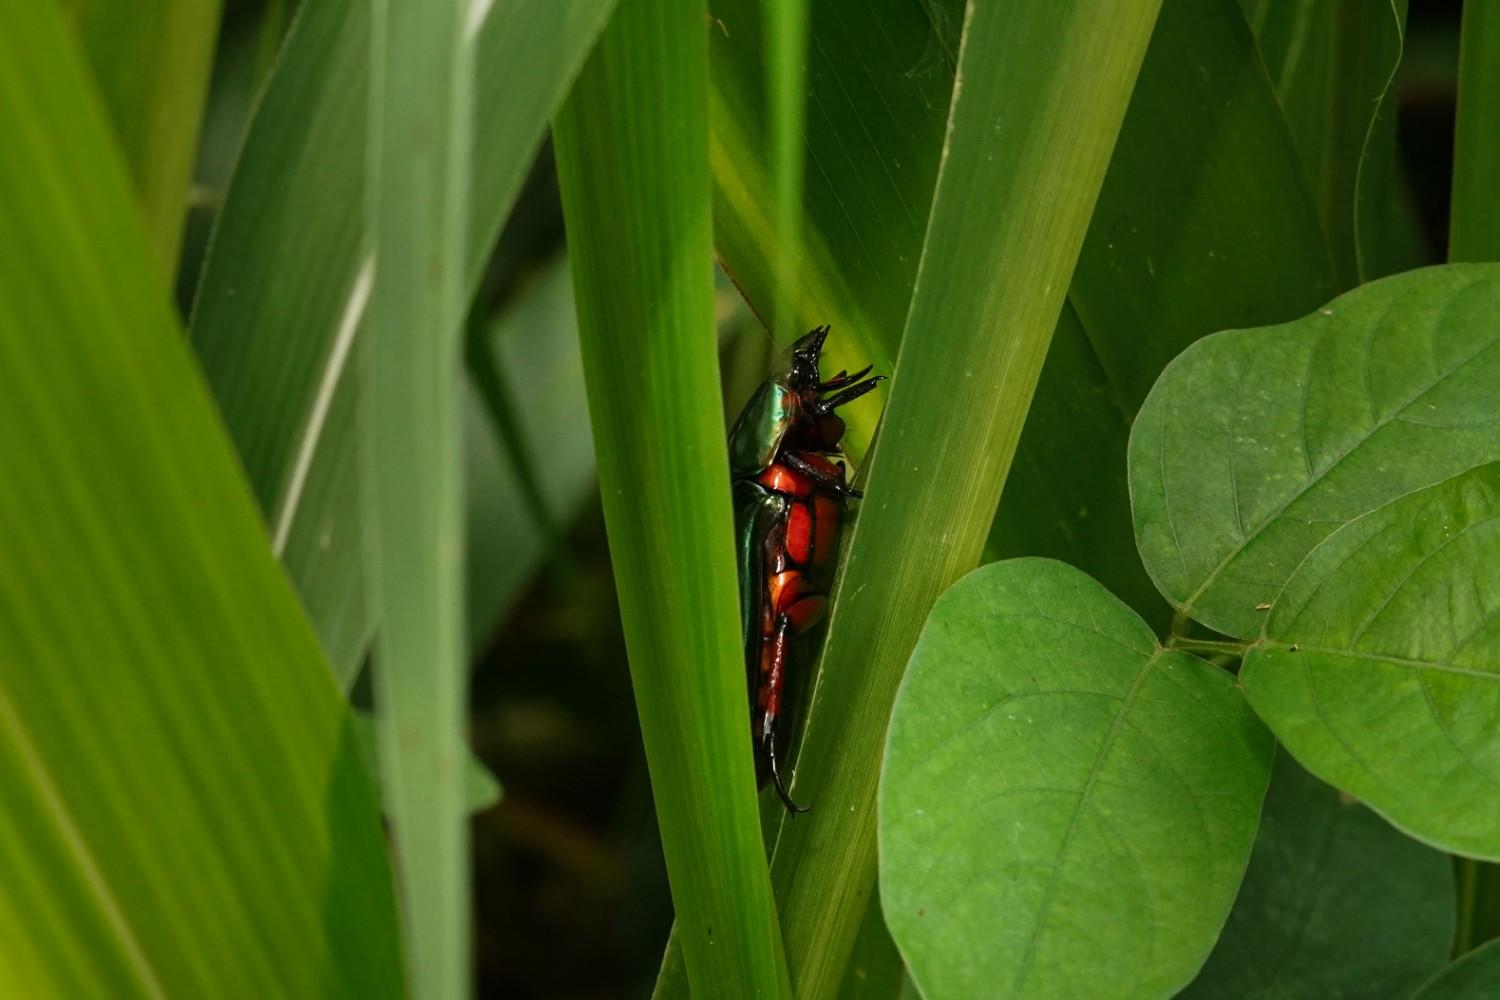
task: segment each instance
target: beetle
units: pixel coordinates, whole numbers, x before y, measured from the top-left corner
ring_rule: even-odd
[[[758,387],[730,430],[729,442],[743,629],[752,734],[760,787],[771,781],[786,808],[793,814],[807,811],[790,798],[778,764],[779,721],[783,716],[790,640],[814,626],[824,615],[846,502],[863,494],[849,485],[839,446],[846,426],[835,410],[872,390],[885,376],[869,376],[871,366],[851,374],[844,370],[824,382],[820,373],[821,351],[831,328],[819,326],[798,340],[769,378]]]

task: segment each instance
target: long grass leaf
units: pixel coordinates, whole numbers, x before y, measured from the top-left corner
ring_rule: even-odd
[[[1495,182],[1500,166],[1500,5],[1473,2],[1464,4],[1460,48],[1458,111],[1456,117],[1449,253],[1450,261],[1500,260],[1500,187]]]
[[[465,313],[473,66],[466,26],[469,6],[465,1],[377,0],[373,11],[370,97],[368,223],[375,265],[367,315],[365,441],[370,585],[380,626],[374,668],[380,770],[396,853],[415,996],[423,998],[459,998],[469,994],[468,836],[463,784],[467,676],[463,625],[459,451],[460,340]]]
[[[129,4],[110,0],[73,0],[69,6],[122,152],[131,171],[154,254],[164,276],[174,275],[186,217],[200,128],[220,21],[220,0],[138,0]]]
[[[783,823],[772,865],[797,995],[824,996],[836,990],[870,895],[875,871],[874,805],[885,720],[915,639],[939,592],[976,563],[1003,485],[1159,4],[1143,0],[1101,6],[1080,2],[1020,8],[971,3],[966,21],[944,156],[900,357],[860,509],[847,550],[793,790],[815,804],[811,815]]]
[[[366,166],[363,157],[368,96],[369,6],[354,0],[322,0],[302,6],[254,121],[221,214],[195,303],[191,335],[277,543],[342,684],[352,683],[375,628],[362,583],[360,503],[352,459],[357,392],[348,365],[368,302],[373,272],[359,234]],[[473,288],[553,110],[613,6],[613,0],[474,4],[467,25],[477,64],[472,196],[466,250],[466,288]]]
[[[688,977],[699,996],[779,996],[788,990],[758,820],[746,711],[727,455],[723,432],[714,323],[707,114],[708,51],[703,4],[623,0],[554,125],[601,490],[636,699]]]
[[[397,996],[402,986],[394,901],[375,805],[348,716],[290,586],[272,558],[252,497],[183,339],[108,123],[53,2],[0,6],[0,283],[0,672],[0,940],[0,996]]]

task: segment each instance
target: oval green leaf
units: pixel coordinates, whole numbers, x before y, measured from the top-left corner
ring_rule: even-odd
[[[893,714],[880,790],[881,892],[888,926],[925,997],[1165,997],[1190,980],[1209,953],[1245,871],[1269,774],[1273,743],[1238,693],[1232,676],[1190,655],[1161,648],[1141,618],[1079,570],[1051,560],[1021,559],[984,566],[948,589],[936,606],[916,647]]]
[[[1470,264],[1421,269],[1366,285],[1302,319],[1278,326],[1216,334],[1189,348],[1162,373],[1132,429],[1128,460],[1135,530],[1143,560],[1157,586],[1179,611],[1221,632],[1245,638],[1259,636],[1268,605],[1307,553],[1342,524],[1395,498],[1500,456],[1500,409],[1500,265]]]
[[[1403,835],[1366,808],[1309,775],[1286,753],[1278,755],[1246,876],[1217,947],[1181,1000],[1257,999],[1320,1000],[1327,997],[1380,998],[1404,996],[1446,962],[1453,938],[1455,905],[1452,865],[1448,857]]]
[[[1449,851],[1493,860],[1500,857],[1500,582],[1492,570],[1500,559],[1500,463],[1487,465],[1397,500],[1337,531],[1307,558],[1275,603],[1263,638],[1248,653],[1240,678],[1250,702],[1291,753],[1315,775],[1363,800],[1408,833]]]
[[[1469,953],[1452,963],[1426,983],[1413,995],[1412,1000],[1489,1000],[1500,993],[1500,940],[1493,941]]]

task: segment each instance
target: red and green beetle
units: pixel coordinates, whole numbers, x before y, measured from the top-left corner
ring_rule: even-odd
[[[733,426],[729,439],[751,720],[759,783],[773,782],[784,805],[793,813],[807,811],[793,802],[782,779],[777,759],[790,640],[815,625],[825,612],[846,500],[863,495],[849,485],[838,447],[846,426],[834,410],[872,390],[885,376],[868,377],[869,367],[851,375],[844,371],[823,382],[818,366],[829,328],[822,325],[797,341],[777,371],[756,390]]]

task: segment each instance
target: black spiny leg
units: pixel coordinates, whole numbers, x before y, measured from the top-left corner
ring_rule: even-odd
[[[794,451],[786,451],[780,456],[783,462],[800,473],[808,477],[821,489],[850,499],[862,499],[863,492],[852,487],[840,477],[831,474],[824,469],[808,461]]]

